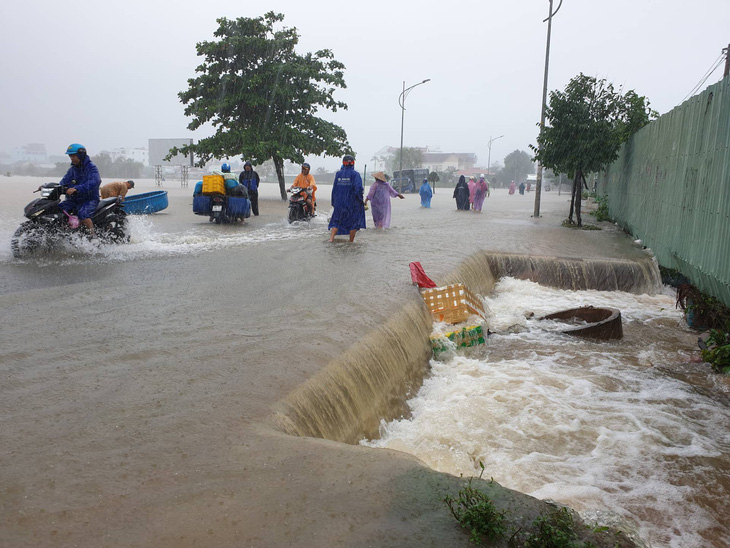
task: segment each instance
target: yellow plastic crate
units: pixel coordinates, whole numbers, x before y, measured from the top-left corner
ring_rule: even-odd
[[[435,321],[455,324],[465,322],[473,314],[484,318],[485,314],[481,300],[462,284],[458,283],[442,287],[421,290],[421,294]]]
[[[203,181],[202,194],[206,195],[213,194],[225,194],[225,182],[223,176],[219,175],[207,175],[203,177]]]

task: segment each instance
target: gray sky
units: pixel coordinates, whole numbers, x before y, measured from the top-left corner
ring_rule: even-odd
[[[366,2],[272,0],[267,3],[220,0],[167,2],[131,0],[109,3],[73,3],[44,0],[19,2],[3,2],[0,11],[0,73],[2,77],[0,151],[33,142],[45,143],[49,154],[62,154],[70,142],[83,142],[92,155],[102,149],[147,146],[148,138],[205,137],[206,133],[190,133],[177,93],[185,88],[200,60],[195,53],[196,42],[212,39],[217,17],[256,17],[271,9],[285,14],[284,24],[300,30],[300,52],[329,48],[346,67],[347,89],[336,94],[350,109],[326,117],[345,128],[361,169],[383,145],[400,145],[401,111],[397,101],[405,79],[407,87],[429,77],[431,81],[413,90],[406,101],[404,145],[438,148],[445,152],[475,152],[486,166],[489,136],[505,135],[492,145],[492,162],[534,142],[540,113],[549,0],[370,1]],[[707,72],[730,41],[730,0],[614,0],[610,2],[566,0],[553,21],[548,89],[563,89],[569,79],[580,72],[604,78],[648,97],[653,108],[663,115],[681,102]],[[312,159],[313,168],[339,166],[336,159]],[[721,79],[722,65],[702,88]]]

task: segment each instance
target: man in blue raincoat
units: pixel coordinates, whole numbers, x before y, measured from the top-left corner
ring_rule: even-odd
[[[62,179],[60,185],[68,187],[66,191],[66,199],[60,203],[59,207],[68,213],[75,213],[81,222],[87,229],[91,236],[95,236],[94,226],[91,218],[94,213],[99,202],[99,189],[101,181],[98,169],[90,159],[84,146],[76,143],[68,146],[66,153],[69,157],[72,165]]]
[[[331,202],[333,209],[329,224],[331,233],[329,242],[333,242],[338,232],[349,232],[349,241],[353,242],[358,229],[366,228],[365,219],[365,211],[363,197],[364,189],[361,176],[354,168],[355,158],[349,154],[343,157],[343,164],[341,169],[335,176],[331,197]]]

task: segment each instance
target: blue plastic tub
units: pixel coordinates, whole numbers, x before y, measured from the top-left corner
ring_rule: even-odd
[[[246,218],[250,216],[250,199],[239,197],[227,197],[227,212],[229,217],[242,217]]]
[[[146,214],[158,212],[168,207],[168,200],[167,191],[154,191],[145,193],[131,195],[127,195],[123,203],[124,209],[127,214]]]
[[[209,215],[211,208],[211,197],[205,195],[193,196],[193,213],[200,215]]]

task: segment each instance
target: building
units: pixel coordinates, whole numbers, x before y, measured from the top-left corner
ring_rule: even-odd
[[[434,150],[431,150],[427,147],[407,147],[410,148],[416,148],[421,151],[423,162],[421,167],[434,171],[443,172],[451,169],[459,171],[466,170],[472,170],[476,164],[477,160],[476,154],[472,153],[462,153],[452,152],[446,153]],[[372,158],[372,171],[387,171],[386,165],[397,155],[399,147],[385,146],[374,154]]]
[[[148,165],[149,157],[149,152],[147,148],[141,147],[131,148],[123,147],[121,148],[116,148],[108,151],[113,161],[120,159],[130,159],[136,162],[139,162],[146,166]]]
[[[12,154],[12,162],[25,162],[35,164],[44,164],[48,162],[48,158],[46,150],[45,144],[33,143],[14,148]]]
[[[452,169],[459,171],[473,169],[477,161],[477,156],[473,153],[457,153],[453,152],[449,153],[433,152],[428,151],[423,153],[423,167],[427,168],[431,171],[443,172]]]

